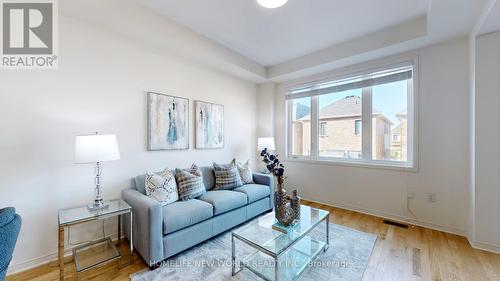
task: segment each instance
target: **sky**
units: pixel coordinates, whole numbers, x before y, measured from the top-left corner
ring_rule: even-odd
[[[406,109],[407,105],[407,80],[387,84],[379,85],[373,87],[372,95],[373,99],[373,106],[384,114],[387,118],[393,122],[393,127],[399,124],[396,114]],[[336,101],[349,96],[357,96],[361,97],[361,89],[352,90],[320,96],[319,102],[320,108],[322,108]],[[295,101],[299,103],[310,106],[310,102],[309,98],[303,98]]]

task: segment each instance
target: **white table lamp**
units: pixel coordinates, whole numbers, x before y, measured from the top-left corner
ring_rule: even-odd
[[[275,149],[274,137],[259,137],[258,140],[258,150],[261,151],[266,148],[269,150],[274,151]]]
[[[95,199],[93,204],[88,205],[89,210],[97,210],[106,208],[108,206],[103,200],[101,192],[101,181],[102,167],[101,162],[117,160],[120,159],[120,155],[116,137],[115,135],[101,135],[97,134],[90,135],[76,136],[75,147],[75,163],[81,164],[96,163],[95,172],[96,175],[95,180]]]

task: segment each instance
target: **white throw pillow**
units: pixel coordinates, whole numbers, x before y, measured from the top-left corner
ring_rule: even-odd
[[[248,161],[244,164],[238,163],[237,167],[243,184],[250,184],[254,183],[253,178],[253,173],[250,167],[250,163],[248,162],[251,160],[246,160]]]
[[[159,202],[163,205],[166,205],[178,201],[179,198],[177,189],[177,185],[173,173],[166,169],[159,174],[151,174],[149,173],[146,175],[145,184],[146,195],[151,198]]]

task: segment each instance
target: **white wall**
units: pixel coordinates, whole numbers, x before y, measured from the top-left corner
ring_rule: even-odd
[[[475,78],[475,152],[475,217],[474,242],[485,248],[493,248],[500,249],[500,125],[500,32],[477,36]]]
[[[258,111],[257,115],[258,129],[258,137],[274,137],[274,120],[275,122],[274,109],[275,105],[274,100],[274,94],[276,90],[275,84],[271,82],[259,84],[257,89],[258,103]]]
[[[121,190],[130,187],[130,178],[147,171],[156,171],[167,167],[186,167],[194,162],[200,165],[210,165],[212,161],[227,162],[234,158],[255,160],[257,99],[255,84],[232,77],[176,55],[107,30],[101,26],[97,26],[67,17],[60,17],[60,42],[59,69],[46,71],[0,71],[0,206],[15,206],[24,221],[11,265],[11,272],[54,258],[57,248],[57,209],[87,204],[93,199],[93,165],[74,165],[74,135],[96,132],[117,134],[122,160],[104,163],[104,197],[109,199],[120,197]],[[191,100],[191,118],[193,118],[193,99],[223,104],[225,108],[226,148],[218,150],[199,150],[146,152],[146,91],[155,91],[185,97]],[[97,237],[100,232],[99,223],[84,227],[76,227],[72,233],[73,242]],[[108,221],[106,230],[108,234],[116,233],[116,221]],[[191,119],[191,148],[194,143],[194,123]]]
[[[417,194],[410,207],[417,216],[413,222],[465,235],[468,226],[470,157],[469,152],[470,108],[468,72],[468,40],[464,38],[421,49],[414,52],[402,55],[399,57],[413,57],[419,54],[419,108],[418,112],[419,134],[418,146],[419,166],[418,171],[413,172],[296,162],[286,162],[289,188],[298,188],[302,197],[347,208],[401,220],[413,219],[406,209],[407,191],[413,191]],[[276,103],[276,133],[278,146],[283,156],[285,152],[285,115],[284,88],[288,85],[330,76],[350,71],[345,68],[321,75],[283,83],[279,87]],[[431,192],[436,194],[437,202],[432,203],[426,202],[426,195]],[[362,64],[349,69],[363,68]],[[387,60],[397,60],[395,57]]]

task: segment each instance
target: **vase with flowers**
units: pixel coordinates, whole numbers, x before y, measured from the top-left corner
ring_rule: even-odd
[[[287,227],[296,223],[300,217],[300,198],[297,194],[297,190],[293,190],[293,197],[288,196],[284,187],[284,183],[286,179],[285,172],[285,168],[278,158],[278,155],[270,154],[266,148],[261,151],[261,155],[268,171],[274,176],[276,181],[275,199],[275,216],[279,223]]]

